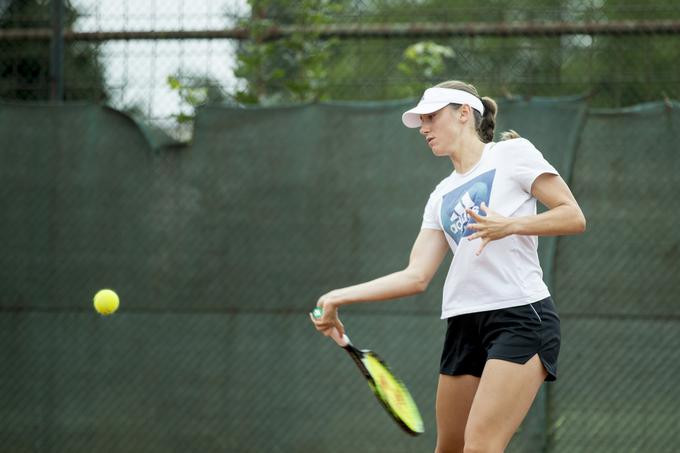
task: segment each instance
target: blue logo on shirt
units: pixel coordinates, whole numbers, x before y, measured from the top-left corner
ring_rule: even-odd
[[[480,206],[483,201],[488,206],[496,169],[487,172],[471,180],[445,195],[444,195],[441,208],[441,219],[445,231],[458,245],[461,238],[474,233],[474,231],[465,229],[469,223],[474,223],[474,220],[467,214],[466,209],[469,209],[481,215],[485,215],[484,212],[480,212]]]

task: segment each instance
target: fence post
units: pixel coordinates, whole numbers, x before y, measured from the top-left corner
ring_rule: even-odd
[[[64,29],[64,0],[51,0],[51,16],[52,32],[51,45],[50,68],[50,100],[60,102],[64,100]]]

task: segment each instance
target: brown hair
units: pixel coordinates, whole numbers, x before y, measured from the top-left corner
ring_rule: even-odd
[[[472,109],[475,120],[475,129],[482,142],[487,143],[493,140],[496,122],[495,118],[498,110],[496,102],[492,98],[486,97],[480,97],[481,101],[484,107],[484,113],[483,117],[477,110]],[[440,83],[435,87],[444,88],[448,88],[461,90],[469,93],[479,98],[479,94],[474,86],[460,81],[451,80]],[[501,140],[506,140],[520,137],[518,133],[512,130],[501,133]],[[457,106],[458,109],[461,104],[451,104]]]

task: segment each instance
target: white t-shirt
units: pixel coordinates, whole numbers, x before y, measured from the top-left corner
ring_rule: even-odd
[[[483,215],[480,206],[483,201],[491,210],[508,217],[536,215],[536,200],[531,194],[531,188],[535,179],[543,173],[558,174],[554,167],[545,160],[540,152],[527,139],[519,138],[495,143],[487,143],[479,163],[465,174],[453,173],[439,183],[430,196],[424,212],[422,228],[442,230],[454,254],[443,290],[442,319],[462,314],[492,310],[522,305],[538,301],[549,296],[549,291],[542,278],[543,274],[537,254],[538,240],[537,236],[512,235],[488,243],[479,256],[475,253],[481,245],[480,239],[469,241],[467,237],[475,232],[464,227],[470,222],[475,222],[464,210],[468,208]]]

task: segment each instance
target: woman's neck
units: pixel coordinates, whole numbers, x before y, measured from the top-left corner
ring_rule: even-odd
[[[460,145],[450,156],[452,162],[455,170],[457,173],[464,174],[470,171],[480,161],[485,145],[482,141],[476,137],[463,141]]]

